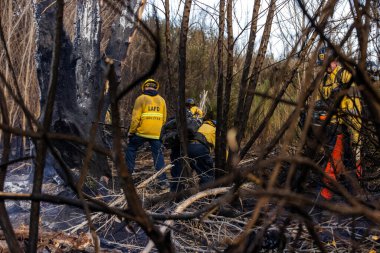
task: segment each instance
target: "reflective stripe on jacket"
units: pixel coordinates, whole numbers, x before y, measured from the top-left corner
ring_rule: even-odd
[[[152,96],[144,94],[138,97],[135,102],[132,114],[132,118],[129,133],[131,134],[135,134],[142,137],[153,139],[159,139],[162,126],[166,121],[167,114],[166,109],[166,104],[164,99],[159,95]]]

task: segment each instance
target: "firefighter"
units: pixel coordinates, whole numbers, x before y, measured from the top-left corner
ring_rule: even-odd
[[[162,126],[163,126],[166,121],[167,113],[165,100],[158,94],[159,87],[159,83],[152,79],[147,79],[141,86],[143,94],[136,99],[132,113],[131,123],[128,135],[129,141],[125,154],[128,168],[131,174],[134,171],[136,155],[137,150],[146,142],[149,142],[151,149],[154,162],[154,166],[156,170],[162,169],[165,165],[162,150],[162,144],[159,139]],[[164,187],[168,187],[168,184],[165,173],[164,173],[159,176],[160,182],[160,186]]]
[[[195,135],[189,138],[188,149],[188,155],[190,159],[189,163],[191,168],[197,173],[200,179],[199,181],[199,185],[203,185],[214,181],[215,177],[214,166],[214,162],[211,153],[215,146],[215,141],[216,123],[213,119],[213,115],[212,112],[208,112],[206,115],[202,124],[199,128]],[[172,182],[170,188],[171,192],[181,191],[183,186],[181,178],[183,171],[180,158],[181,154],[179,146],[177,148],[173,148],[170,157],[172,162],[174,166],[171,168]]]
[[[376,81],[375,82],[380,80],[380,68],[375,62],[371,61],[367,61],[366,64],[366,68],[367,72],[369,75],[372,81]]]
[[[319,89],[320,98],[331,108],[337,99],[341,99],[338,105],[336,112],[332,117],[327,128],[327,141],[325,147],[325,152],[328,159],[324,172],[334,180],[343,173],[344,168],[351,170],[356,170],[357,177],[362,177],[362,168],[360,162],[360,138],[359,134],[361,126],[361,116],[362,106],[360,100],[360,94],[355,83],[351,82],[352,74],[341,66],[336,57],[331,62],[327,64],[324,77]],[[332,50],[325,47],[319,51],[317,64],[321,66],[326,60],[332,56]],[[333,197],[331,191],[325,187],[321,189],[321,194],[325,199],[329,200]],[[328,184],[328,179],[323,180]]]
[[[188,110],[192,113],[195,118],[199,118],[199,119],[203,118],[204,114],[202,110],[198,107],[195,104],[195,100],[192,98],[188,98],[185,103]]]

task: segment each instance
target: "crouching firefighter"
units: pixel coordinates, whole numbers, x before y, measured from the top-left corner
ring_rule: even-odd
[[[130,128],[128,134],[129,142],[125,153],[128,169],[131,174],[134,170],[137,150],[146,142],[149,142],[151,149],[154,162],[154,166],[156,170],[162,169],[165,165],[162,150],[162,142],[159,140],[161,129],[166,121],[167,113],[165,100],[158,94],[159,84],[158,82],[152,79],[147,79],[142,85],[142,90],[143,94],[136,99],[133,110]],[[163,186],[168,185],[165,173],[160,175],[160,185]]]
[[[216,122],[212,118],[212,112],[208,112],[198,130],[193,134],[188,134],[188,156],[189,160],[188,162],[191,168],[196,172],[199,177],[199,186],[213,182],[215,178],[214,163],[211,153],[215,145]],[[179,140],[171,149],[171,154],[170,156],[173,166],[171,170],[172,181],[170,187],[171,192],[177,192],[182,190],[184,186],[183,183],[185,179],[183,175],[184,170],[181,163],[181,154]]]

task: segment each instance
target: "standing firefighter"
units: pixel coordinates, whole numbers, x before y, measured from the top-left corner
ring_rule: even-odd
[[[195,118],[199,118],[200,119],[204,117],[203,112],[200,108],[195,105],[195,100],[192,98],[188,98],[185,103],[188,110],[192,113]]]
[[[135,102],[132,114],[132,118],[128,136],[129,140],[128,146],[125,154],[128,168],[131,173],[134,171],[136,155],[137,150],[146,142],[150,143],[155,169],[158,170],[162,169],[165,165],[162,150],[162,144],[159,139],[162,126],[163,126],[166,121],[167,113],[165,100],[158,94],[159,84],[158,82],[152,79],[148,79],[143,83],[142,88],[143,94],[138,97]],[[162,174],[159,179],[161,180],[160,184],[163,186],[168,185],[165,174]]]
[[[360,163],[360,144],[359,133],[361,126],[361,114],[362,106],[360,100],[360,94],[355,84],[351,79],[353,75],[343,68],[339,63],[335,57],[327,66],[325,75],[319,89],[321,100],[327,105],[330,113],[334,104],[338,105],[327,127],[327,142],[325,146],[325,152],[328,160],[324,170],[326,174],[334,180],[336,180],[337,176],[341,176],[345,168],[351,171],[356,170],[356,175],[361,178],[362,170]],[[318,65],[323,65],[332,55],[332,51],[325,47],[319,50],[318,61]],[[332,199],[332,194],[330,190],[325,187],[321,191],[322,197],[328,200]],[[324,179],[325,183],[328,184],[330,180]]]

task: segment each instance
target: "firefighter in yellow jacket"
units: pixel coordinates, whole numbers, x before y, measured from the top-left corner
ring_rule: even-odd
[[[362,122],[361,117],[362,106],[360,100],[360,94],[356,84],[351,81],[352,74],[343,68],[335,58],[327,66],[325,75],[319,89],[320,98],[331,108],[337,99],[341,99],[335,114],[332,117],[329,125],[327,128],[327,141],[325,149],[328,160],[324,172],[334,179],[341,173],[344,167],[350,170],[356,170],[356,174],[359,178],[362,174],[362,168],[360,164],[360,131]],[[323,48],[319,50],[318,61],[319,65],[322,65],[332,53],[330,49]],[[333,194],[326,188],[322,188],[321,195],[326,199],[331,199]]]
[[[133,110],[132,115],[131,123],[128,136],[129,140],[128,146],[125,154],[128,168],[131,174],[134,170],[137,150],[146,142],[150,144],[154,162],[155,169],[158,170],[162,169],[165,165],[162,150],[162,144],[159,139],[162,126],[166,121],[167,113],[165,100],[158,94],[159,84],[158,82],[152,79],[147,79],[142,85],[142,90],[143,94],[136,99]],[[161,186],[168,186],[168,183],[165,174],[163,174],[159,177]]]
[[[185,104],[188,110],[192,113],[194,118],[198,118],[199,119],[203,118],[204,114],[202,110],[198,107],[195,104],[195,100],[192,98],[187,98]]]
[[[198,174],[199,178],[199,185],[204,185],[213,182],[215,178],[214,163],[211,153],[215,146],[216,121],[212,120],[213,118],[213,112],[208,112],[205,117],[203,122],[194,136],[189,139],[188,150],[188,155],[190,159],[190,165],[193,170]],[[170,187],[171,192],[181,191],[183,186],[181,182],[185,179],[181,178],[183,171],[180,160],[181,154],[179,146],[178,148],[173,148],[170,156],[173,166],[171,170],[172,180]]]

